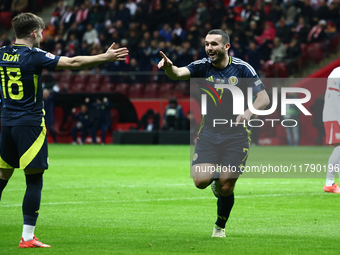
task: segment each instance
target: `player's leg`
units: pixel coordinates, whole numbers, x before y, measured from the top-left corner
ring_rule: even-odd
[[[221,168],[221,172],[219,182],[219,191],[217,203],[217,218],[213,232],[212,237],[225,237],[225,232],[224,230],[234,204],[234,190],[236,182],[242,172],[240,167],[244,167],[248,156],[249,146],[250,140],[247,136],[243,141],[239,141],[239,139],[231,139],[225,143],[225,146],[221,149],[224,153],[222,159],[223,167]]]
[[[200,137],[197,141],[195,148],[195,152],[193,156],[192,163],[192,176],[196,187],[200,189],[204,189],[212,183],[214,179],[219,179],[219,173],[217,170],[217,165],[220,161],[220,156],[218,152],[218,149],[216,145],[212,144],[210,140],[204,137]]]
[[[46,134],[46,127],[16,127],[12,130],[15,135],[15,140],[18,148],[20,169],[24,169],[26,181],[26,190],[22,206],[23,216],[24,221],[22,237],[18,248],[50,247],[51,246],[43,244],[36,239],[34,235],[34,231],[39,212],[43,182],[43,178],[42,177],[44,172],[48,167],[48,156]]]
[[[211,184],[214,179],[219,178],[219,173],[216,168],[216,164],[206,163],[202,163],[200,164],[196,164],[192,166],[192,176],[196,187],[200,189],[204,189]]]
[[[18,167],[18,163],[19,156],[17,152],[17,148],[11,134],[11,127],[2,127],[1,134],[0,143],[1,141],[0,148],[0,199],[1,201],[2,192],[6,186],[13,173],[15,167]]]
[[[6,186],[8,182],[8,181],[12,175],[14,170],[15,169],[4,169],[0,168],[0,202],[1,200],[2,192]]]
[[[335,177],[335,173],[338,172],[340,177],[339,169],[340,167],[340,143],[336,143],[332,153],[329,158],[328,163],[328,167],[326,177],[326,182],[323,188],[325,190],[324,191],[332,193],[340,193],[340,189],[335,182],[334,177]]]

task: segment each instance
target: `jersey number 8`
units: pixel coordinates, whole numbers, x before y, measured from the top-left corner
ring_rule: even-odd
[[[11,99],[16,100],[20,100],[22,99],[24,95],[23,88],[23,84],[21,80],[20,81],[21,75],[21,73],[20,68],[6,67],[6,71],[8,78],[7,88],[7,92],[6,93],[5,75],[4,68],[0,66],[1,80],[3,91],[3,95],[5,99],[7,98],[7,94]],[[16,84],[18,93],[14,94],[13,90]]]

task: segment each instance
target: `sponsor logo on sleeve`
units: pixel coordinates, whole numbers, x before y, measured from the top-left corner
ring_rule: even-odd
[[[54,55],[51,53],[46,53],[45,56],[51,59],[55,59],[55,55]]]

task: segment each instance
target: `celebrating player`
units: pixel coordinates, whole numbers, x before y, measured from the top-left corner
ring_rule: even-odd
[[[43,173],[48,167],[48,156],[43,104],[43,93],[41,79],[42,69],[46,68],[50,70],[61,69],[76,69],[85,68],[105,62],[124,60],[129,51],[125,48],[113,49],[114,43],[105,53],[92,56],[60,57],[39,49],[43,31],[45,24],[41,18],[31,13],[21,13],[12,19],[12,24],[16,37],[15,44],[0,48],[0,69],[3,105],[1,127],[0,164],[0,200],[2,192],[16,168],[24,169],[27,187],[22,206],[24,222],[22,236],[19,248],[51,247],[42,243],[35,237],[34,231],[39,211],[43,181]]]
[[[217,199],[217,220],[213,229],[213,233],[212,237],[225,237],[225,226],[234,203],[234,190],[235,184],[241,172],[241,168],[245,165],[248,154],[250,138],[249,139],[250,132],[246,125],[224,125],[218,128],[213,128],[213,119],[231,119],[235,122],[248,122],[253,114],[247,109],[242,115],[234,116],[232,112],[232,93],[228,90],[219,89],[218,91],[223,107],[213,111],[202,117],[201,127],[197,139],[192,166],[192,171],[194,182],[197,188],[204,189],[211,184],[212,189]],[[261,81],[253,68],[247,63],[237,58],[228,56],[228,50],[230,46],[229,34],[219,29],[210,30],[205,39],[205,49],[209,58],[204,58],[191,63],[187,66],[183,67],[176,67],[164,53],[160,52],[163,58],[158,64],[158,67],[164,69],[169,77],[174,80],[182,79],[187,80],[190,78],[205,78],[209,81],[216,83],[228,83],[237,86],[246,94],[247,88],[252,86],[252,93],[256,98],[253,104],[254,108],[260,110],[265,108],[269,103],[269,98]],[[219,164],[228,168],[228,171],[215,172],[204,170],[214,167]],[[236,173],[232,173],[231,168],[237,169]],[[240,78],[250,78],[245,80]]]
[[[323,116],[323,120],[325,128],[326,134],[326,143],[334,146],[333,152],[329,158],[328,163],[328,170],[326,176],[326,182],[323,188],[325,192],[336,193],[340,193],[340,189],[334,181],[335,173],[338,172],[340,177],[340,117],[340,100],[339,98],[340,94],[339,89],[340,67],[336,67],[331,73],[328,77],[324,103]]]

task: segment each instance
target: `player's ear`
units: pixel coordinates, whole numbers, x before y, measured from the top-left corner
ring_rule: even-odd
[[[232,44],[228,43],[225,45],[225,49],[226,51],[229,50],[229,49],[231,45]]]
[[[33,30],[31,34],[34,39],[37,38],[37,30]]]

